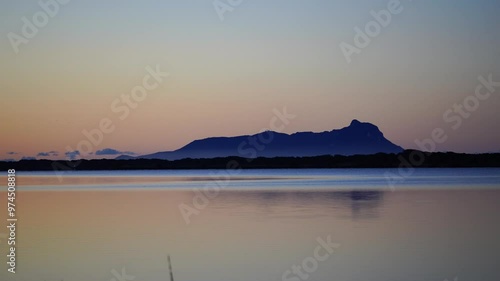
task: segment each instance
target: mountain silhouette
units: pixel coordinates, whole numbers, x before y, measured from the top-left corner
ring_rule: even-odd
[[[297,157],[327,155],[364,155],[380,153],[397,153],[402,152],[403,148],[394,144],[385,138],[382,132],[373,124],[353,120],[349,126],[341,129],[316,133],[312,132],[299,132],[290,134],[268,131],[257,134],[231,137],[213,137],[194,141],[177,150],[161,152],[134,157],[126,155],[121,155],[115,159],[156,159],[175,160],[187,158],[210,158],[236,156],[248,158],[265,157]]]

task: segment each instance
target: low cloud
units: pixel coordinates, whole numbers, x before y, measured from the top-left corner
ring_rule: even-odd
[[[17,152],[11,151],[6,153],[9,155],[14,155],[19,153]]]
[[[80,155],[80,152],[77,150],[73,151],[71,151],[65,152],[66,157],[67,157],[71,160],[73,160],[78,156]]]
[[[110,148],[104,148],[106,149],[98,150],[95,153],[95,155],[115,155],[124,154],[131,155],[135,155],[135,153],[128,151],[121,151]]]
[[[28,156],[26,157],[22,157],[21,160],[37,160],[35,159],[37,158]]]
[[[7,158],[9,159],[4,159],[0,160],[0,161],[9,162],[16,162],[16,160],[11,158]]]
[[[47,152],[39,152],[37,155],[37,157],[45,157],[54,156],[58,156],[58,152],[56,151],[49,151]]]

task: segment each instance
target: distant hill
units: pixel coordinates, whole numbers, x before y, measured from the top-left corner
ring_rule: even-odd
[[[179,149],[174,151],[159,152],[135,157],[124,155],[115,158],[120,160],[135,159],[152,159],[175,160],[190,158],[210,158],[236,156],[245,158],[270,157],[307,157],[323,155],[367,155],[379,153],[402,153],[403,148],[394,144],[385,138],[382,132],[373,124],[353,120],[349,126],[341,129],[316,133],[312,132],[301,132],[290,134],[269,131],[257,134],[231,137],[214,137],[194,141]]]

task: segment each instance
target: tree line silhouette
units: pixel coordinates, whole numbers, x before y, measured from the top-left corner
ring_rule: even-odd
[[[427,153],[414,150],[406,150],[398,154],[391,154],[381,153],[370,155],[354,155],[350,156],[328,155],[309,157],[289,157],[259,158],[225,157],[206,159],[194,159],[190,158],[172,161],[155,159],[133,159],[127,160],[105,159],[83,160],[66,161],[62,160],[57,161],[49,160],[22,160],[15,162],[0,161],[0,170],[15,169],[21,171],[35,171],[60,170],[62,166],[67,170],[140,170],[163,169],[226,169],[230,168],[253,169],[304,168],[396,168],[410,165],[416,168],[483,167],[500,167],[500,153],[476,154],[467,154],[448,152]],[[424,156],[415,161],[415,151]]]

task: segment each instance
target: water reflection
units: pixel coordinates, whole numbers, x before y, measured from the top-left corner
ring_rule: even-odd
[[[374,219],[378,218],[380,214],[380,210],[384,197],[384,192],[377,190],[365,190],[363,191],[292,191],[229,191],[220,193],[214,200],[213,208],[222,210],[237,215],[250,208],[262,215],[284,217],[288,216],[296,218],[298,217],[307,218],[313,216],[329,216],[334,215],[342,217],[346,217],[353,220],[364,219]],[[318,210],[323,211],[318,214]]]
[[[316,238],[330,236],[342,246],[331,258],[319,264],[318,270],[311,274],[307,281],[342,280],[406,281],[423,280],[444,280],[447,274],[456,274],[468,280],[499,281],[500,275],[497,267],[500,252],[498,216],[500,212],[500,192],[496,190],[422,190],[387,192],[369,190],[279,191],[270,190],[223,190],[195,215],[191,215],[191,223],[187,226],[179,210],[179,203],[191,203],[195,193],[191,190],[144,189],[61,191],[20,191],[16,203],[19,207],[19,255],[22,259],[22,268],[12,280],[33,281],[53,279],[96,281],[111,280],[110,270],[124,267],[139,280],[167,280],[166,254],[172,255],[176,281],[201,280],[281,280],[283,271],[313,255]],[[8,280],[8,272],[0,270],[0,280]],[[0,192],[0,202],[7,202],[7,192]],[[0,220],[7,221],[6,212],[1,212]]]
[[[379,217],[379,208],[383,201],[384,196],[384,192],[380,191],[351,191],[349,192],[334,192],[334,197],[345,205],[350,206],[352,219],[374,219]]]

